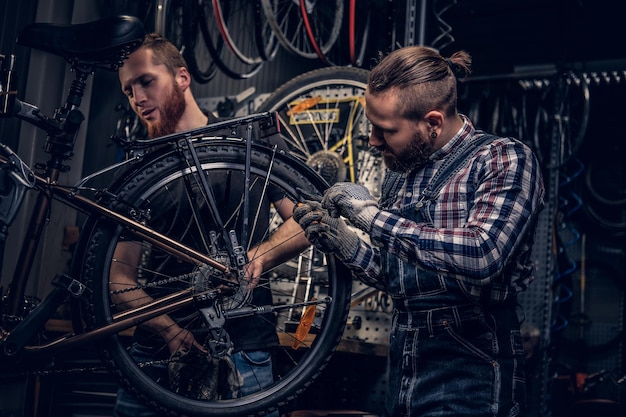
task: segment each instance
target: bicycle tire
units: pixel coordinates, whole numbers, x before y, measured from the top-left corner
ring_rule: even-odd
[[[210,13],[211,9],[207,9],[203,0],[196,1],[185,1],[183,7],[183,21],[187,23],[183,26],[184,40],[184,47],[182,52],[188,65],[188,68],[194,80],[202,84],[206,84],[216,76],[218,68],[212,56],[207,49],[204,41],[204,37],[201,31],[200,25],[206,25],[208,17],[206,13]],[[218,44],[215,48],[221,49],[222,45]]]
[[[185,1],[181,0],[167,0],[162,6],[166,8],[166,10],[159,13],[160,19],[155,22],[155,30],[175,45],[179,51],[184,51],[184,47],[187,41],[186,34],[187,26],[184,13]]]
[[[327,11],[320,11],[320,8],[323,3],[318,4],[304,0],[300,0],[300,7],[301,15],[309,41],[315,53],[322,62],[327,65],[336,65],[328,58],[327,54],[331,49],[335,43],[339,35],[342,23],[343,15],[343,2],[340,2],[335,10],[329,7]]]
[[[363,101],[369,70],[351,67],[327,67],[304,73],[282,85],[260,105],[259,111],[276,111],[281,122],[281,133],[288,144],[292,154],[306,162],[331,184],[335,182],[347,180],[367,185],[374,194],[379,194],[382,178],[382,161],[379,154],[368,146],[370,124],[364,114]],[[320,101],[300,111],[298,119],[292,118],[288,113],[297,103],[313,99],[320,96]],[[346,175],[342,175],[343,167],[332,158],[331,152],[340,156],[346,165],[345,169]],[[346,140],[346,145],[337,146],[342,140]],[[347,145],[351,140],[352,146]]]
[[[203,401],[176,394],[152,380],[144,371],[150,364],[135,362],[127,353],[127,342],[122,335],[114,335],[105,347],[112,369],[120,378],[121,383],[149,405],[169,415],[208,416],[233,416],[262,414],[290,401],[303,391],[323,370],[340,340],[347,318],[349,304],[351,281],[344,278],[351,273],[333,258],[315,253],[315,265],[320,267],[309,271],[312,287],[319,297],[325,294],[333,298],[318,314],[315,324],[318,330],[311,342],[307,341],[306,349],[296,351],[282,343],[273,356],[278,365],[276,383],[253,394],[229,400]],[[176,183],[197,173],[178,152],[169,150],[155,154],[150,160],[116,183],[111,190],[114,196],[110,204],[111,209],[146,210],[152,201],[176,188]],[[80,268],[81,275],[86,283],[92,286],[94,299],[91,315],[95,325],[111,323],[114,305],[109,289],[109,274],[115,247],[122,234],[122,227],[101,219],[90,219],[88,226],[83,229],[88,233],[82,251],[85,259]],[[272,184],[295,199],[298,187],[320,193],[327,186],[321,178],[294,158],[283,152],[276,152],[268,146],[253,144],[251,156],[251,174],[253,178],[263,180],[267,177]],[[231,173],[235,179],[242,171],[246,155],[246,145],[243,141],[211,139],[195,145],[203,169],[210,178],[222,178]],[[287,262],[270,274],[275,304],[287,303],[298,289],[288,274],[295,267]],[[277,331],[284,331],[293,317],[283,320],[284,312],[278,312]],[[180,210],[178,219],[190,219],[181,199],[176,199],[176,211]],[[162,232],[175,231],[175,225],[164,223]],[[153,247],[151,257],[158,256]],[[290,340],[290,335],[284,332],[283,336]]]
[[[590,113],[590,94],[589,85],[584,77],[578,77],[572,73],[558,75],[550,84],[543,94],[542,101],[535,116],[533,139],[534,149],[540,161],[551,167],[562,167],[577,153],[585,137],[588,125]],[[548,161],[551,151],[551,143],[544,138],[552,138],[556,133],[559,137],[560,142],[556,161]]]
[[[280,46],[271,27],[264,17],[258,0],[253,1],[245,0],[230,0],[224,1],[212,0],[213,12],[218,29],[226,46],[243,64],[254,65],[263,61],[272,60],[276,55]]]
[[[356,0],[349,0],[348,34],[349,56],[350,62],[353,66],[360,67],[362,66],[367,48],[372,16],[372,8],[370,4],[365,7],[365,18],[361,15],[357,16]]]
[[[612,207],[619,206],[626,206],[626,190],[624,185],[626,182],[626,173],[621,162],[622,153],[620,147],[613,147],[613,152],[609,152],[608,155],[604,155],[600,158],[596,157],[589,163],[585,172],[584,181],[585,188],[588,192],[591,198],[603,205]]]
[[[252,65],[247,65],[243,63],[232,54],[228,52],[228,48],[225,48],[222,36],[214,25],[209,25],[209,20],[213,19],[213,8],[209,0],[198,0],[203,3],[199,10],[205,16],[198,20],[200,32],[202,36],[206,50],[212,58],[214,63],[221,72],[230,78],[238,80],[249,79],[258,73],[264,65],[265,61],[261,61]]]
[[[291,53],[309,59],[315,59],[319,57],[318,52],[323,56],[328,53],[338,38],[342,25],[344,4],[342,0],[309,3],[308,15],[309,27],[305,24],[299,1],[287,0],[260,0],[268,23],[272,28],[281,45]],[[315,50],[316,46],[319,51]]]

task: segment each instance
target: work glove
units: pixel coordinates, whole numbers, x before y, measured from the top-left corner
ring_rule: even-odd
[[[322,199],[322,207],[328,210],[331,217],[337,217],[342,216],[346,218],[356,227],[368,233],[370,232],[372,224],[376,215],[379,211],[376,200],[370,194],[367,188],[363,186],[349,182],[341,182],[333,185],[326,191]]]
[[[294,209],[293,218],[302,228],[308,241],[321,251],[328,254],[334,254],[339,260],[344,261],[351,260],[355,255],[360,243],[357,233],[349,228],[343,219],[330,216],[327,210],[323,209],[320,203],[316,201],[305,201],[297,205]]]

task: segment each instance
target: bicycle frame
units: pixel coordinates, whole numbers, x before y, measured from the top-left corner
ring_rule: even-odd
[[[18,317],[23,308],[24,292],[42,229],[52,198],[90,215],[99,215],[120,225],[168,253],[188,260],[198,265],[208,265],[224,273],[224,283],[232,282],[234,272],[228,267],[206,255],[171,239],[145,226],[138,220],[117,213],[78,193],[80,186],[93,177],[82,180],[77,187],[68,187],[57,184],[58,170],[49,170],[44,177],[33,173],[34,180],[31,188],[37,189],[38,197],[32,213],[30,238],[25,239],[7,300],[9,316]],[[156,300],[140,308],[128,310],[119,315],[119,319],[108,325],[81,335],[65,336],[53,342],[30,349],[30,352],[42,352],[51,353],[95,340],[132,327],[142,322],[193,303],[208,304],[213,297],[204,294],[192,295],[188,289],[162,300]],[[15,355],[50,317],[63,300],[66,292],[78,298],[85,289],[81,283],[70,277],[61,278],[57,288],[19,324],[3,342],[4,354]],[[151,140],[137,140],[131,145],[134,150],[169,143],[175,143],[188,149],[193,157],[193,141],[224,129],[234,131],[238,126],[245,125],[249,135],[245,143],[252,144],[251,130],[254,123],[260,124],[264,132],[271,134],[277,129],[275,117],[270,112],[239,118]],[[8,156],[0,156],[0,164],[10,164]],[[209,204],[215,205],[215,197],[208,191]],[[249,177],[250,164],[247,160],[246,171]],[[196,166],[199,173],[202,169]]]
[[[105,168],[69,185],[59,184],[60,174],[71,169],[64,162],[72,157],[77,131],[84,117],[78,109],[87,78],[96,68],[117,69],[128,54],[142,42],[146,33],[136,30],[134,18],[119,16],[79,25],[32,24],[19,35],[25,45],[63,56],[71,63],[75,77],[65,102],[49,119],[37,107],[15,100],[15,107],[3,106],[2,112],[28,122],[47,133],[44,150],[49,156],[32,170],[7,146],[0,144],[0,237],[4,237],[14,214],[21,210],[25,192],[36,193],[31,220],[3,305],[0,326],[0,378],[64,370],[54,364],[56,355],[73,354],[75,348],[87,344],[101,353],[103,365],[120,378],[119,382],[145,402],[169,414],[209,417],[251,415],[271,410],[294,399],[322,372],[340,341],[348,315],[351,283],[349,270],[333,258],[302,241],[302,231],[292,222],[278,234],[280,242],[262,243],[285,223],[296,201],[322,194],[329,184],[309,166],[289,153],[279,132],[279,119],[273,111],[246,116],[151,140],[116,141],[130,155],[128,160]],[[211,362],[224,362],[248,341],[270,348],[279,368],[271,376],[273,383],[248,395],[204,398],[178,389],[176,376],[166,376],[170,385],[156,384],[151,373],[186,366],[179,356],[181,338],[192,337]],[[86,216],[68,273],[54,276],[53,289],[41,302],[29,302],[25,293],[35,255],[53,200]],[[50,340],[49,321],[69,305],[70,332]],[[125,166],[106,189],[90,188],[91,179]],[[153,350],[148,356],[136,357],[135,352],[142,345]],[[247,277],[246,268],[262,266],[259,276]],[[262,258],[271,249],[278,257]],[[298,256],[307,247],[306,257]],[[249,332],[258,332],[256,339]]]
[[[53,118],[44,117],[36,106],[16,100],[14,91],[7,92],[2,109],[3,116],[16,112],[15,116],[47,132],[45,151],[50,154],[44,171],[37,175],[6,145],[1,146],[0,163],[11,183],[13,194],[3,200],[3,224],[8,225],[21,206],[26,189],[36,190],[37,198],[32,211],[29,229],[23,241],[16,268],[4,301],[7,307],[2,322],[2,352],[9,357],[17,354],[44,325],[69,294],[74,297],[80,297],[86,289],[82,283],[72,277],[60,276],[50,294],[23,318],[25,289],[49,212],[52,198],[91,216],[96,215],[116,223],[171,255],[182,258],[198,266],[207,265],[223,273],[224,285],[236,281],[235,271],[208,256],[163,235],[142,224],[140,216],[134,218],[120,214],[79,193],[83,184],[97,175],[119,166],[111,167],[82,180],[74,188],[58,184],[59,174],[71,169],[63,163],[73,152],[76,134],[84,117],[78,110],[86,80],[96,67],[110,64],[109,62],[86,64],[77,59],[72,66],[76,76],[64,105],[56,110]],[[82,334],[64,336],[52,342],[27,349],[31,353],[51,353],[93,341],[131,327],[150,319],[193,303],[200,306],[209,305],[214,297],[210,293],[192,295],[190,290],[185,290],[135,309],[130,309],[116,316],[111,324]],[[234,119],[152,140],[138,140],[126,145],[138,150],[165,144],[173,144],[188,151],[201,181],[203,173],[192,143],[221,130],[234,134],[239,126],[245,126],[247,134],[246,143],[250,151],[253,125],[257,125],[263,134],[271,135],[277,132],[277,120],[270,112]],[[2,85],[7,85],[12,76],[13,56],[8,67]],[[207,185],[203,183],[209,204],[214,208],[217,204]],[[125,45],[120,52],[122,56],[130,53],[131,48]],[[143,38],[138,37],[129,41],[136,47]],[[250,159],[246,163],[246,179],[250,174]],[[248,313],[232,311],[231,315]],[[230,253],[234,252],[236,248],[230,247]],[[218,217],[218,224],[224,225]]]

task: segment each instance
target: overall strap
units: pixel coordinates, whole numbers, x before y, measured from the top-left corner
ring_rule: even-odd
[[[442,165],[434,175],[426,188],[422,193],[419,202],[432,199],[437,196],[441,189],[450,179],[475,153],[474,151],[481,147],[481,146],[494,140],[497,136],[484,133],[460,144],[445,160]],[[383,182],[382,189],[383,193],[381,197],[379,206],[386,209],[391,203],[396,193],[402,186],[406,178],[403,174],[392,171],[387,171]]]
[[[466,164],[469,159],[475,155],[476,150],[485,144],[492,142],[497,136],[490,134],[483,134],[462,143],[448,156],[432,178],[427,187],[423,191],[419,200],[421,202],[435,198],[438,194],[443,186]]]

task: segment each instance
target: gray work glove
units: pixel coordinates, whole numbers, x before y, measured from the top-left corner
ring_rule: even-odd
[[[372,223],[376,215],[379,211],[376,200],[371,196],[367,188],[361,185],[348,182],[341,182],[333,185],[326,191],[322,199],[322,207],[328,210],[330,215],[334,217],[342,216],[346,218],[356,227],[368,233],[370,232]]]
[[[309,242],[322,252],[329,254],[334,254],[340,261],[346,261],[353,258],[359,246],[360,240],[356,232],[350,229],[346,224],[343,219],[336,217],[331,217],[327,210],[323,209],[320,203],[315,201],[306,201],[299,204],[294,208],[293,219],[302,227]]]

